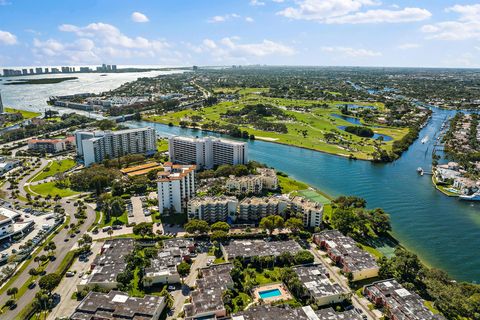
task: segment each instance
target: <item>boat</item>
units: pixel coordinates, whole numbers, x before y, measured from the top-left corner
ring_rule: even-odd
[[[423,172],[423,168],[419,167],[417,169],[418,174],[419,173]]]
[[[480,201],[480,192],[477,192],[471,195],[460,195],[459,198],[460,200],[473,201]]]
[[[426,144],[424,143],[428,142],[429,138],[428,135],[426,136],[421,140],[422,144]]]

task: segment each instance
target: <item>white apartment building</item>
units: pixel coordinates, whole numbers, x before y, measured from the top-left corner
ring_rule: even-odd
[[[188,200],[195,196],[195,173],[196,165],[175,165],[169,161],[164,164],[164,171],[158,173],[158,190],[159,212],[163,213],[165,208],[172,210],[179,213],[188,207],[187,206]]]
[[[278,178],[275,170],[270,168],[257,168],[256,170],[258,175],[261,177],[262,181],[263,187],[269,190],[276,190],[278,187]]]
[[[260,176],[256,175],[251,175],[247,176],[243,176],[239,177],[231,176],[227,180],[225,185],[226,189],[229,194],[237,195],[260,194],[263,189],[263,181]]]
[[[317,202],[312,201],[302,197],[296,196],[291,201],[291,209],[294,213],[301,214],[303,218],[303,222],[305,227],[319,227],[322,222],[323,214],[324,209],[322,204]]]
[[[169,151],[170,161],[185,164],[196,164],[199,169],[210,169],[216,166],[224,164],[229,164],[233,165],[240,164],[245,164],[248,162],[247,147],[247,143],[230,140],[211,137],[201,138],[196,138],[176,136],[169,138]]]
[[[228,193],[236,195],[260,194],[264,189],[269,190],[276,190],[278,187],[278,179],[276,173],[274,169],[264,168],[257,168],[257,175],[252,175],[244,176],[240,177],[230,176],[225,185]]]
[[[77,131],[75,135],[77,155],[82,158],[85,166],[90,166],[91,164],[100,162],[108,158],[116,158],[130,154],[152,154],[156,152],[156,137],[154,128],[147,127],[145,128],[139,128],[116,131]]]
[[[252,197],[250,198],[246,198],[239,202],[238,210],[238,214],[237,218],[242,221],[246,221],[257,222],[263,218],[270,215],[279,215],[285,218],[285,212],[288,207],[288,200],[280,197],[266,197],[264,198]]]
[[[235,220],[236,218],[235,216],[237,211],[238,201],[235,197],[229,197],[224,196],[220,197],[196,197],[191,199],[188,203],[188,215],[189,219],[197,219],[204,220],[210,223],[214,223],[220,221],[227,222],[228,219]]]

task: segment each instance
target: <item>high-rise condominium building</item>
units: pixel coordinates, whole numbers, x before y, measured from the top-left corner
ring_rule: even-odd
[[[154,128],[147,127],[145,128],[140,128],[115,131],[77,131],[75,135],[77,154],[83,161],[85,166],[89,166],[94,163],[97,163],[109,158],[116,158],[130,154],[152,154],[156,152],[156,137]]]
[[[186,209],[188,201],[195,196],[195,173],[196,165],[175,165],[169,161],[164,164],[164,171],[158,173],[158,190],[159,212],[164,213],[165,209],[178,213],[182,212]]]
[[[169,138],[169,153],[171,161],[186,164],[196,164],[199,169],[210,169],[216,166],[224,164],[229,164],[233,165],[238,164],[245,164],[248,162],[247,147],[247,143],[230,140],[211,137],[201,138],[194,138],[177,136]]]

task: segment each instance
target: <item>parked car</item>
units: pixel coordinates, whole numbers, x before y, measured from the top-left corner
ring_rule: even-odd
[[[67,276],[65,277],[72,277],[76,274],[75,273],[71,271],[67,271],[65,275]]]

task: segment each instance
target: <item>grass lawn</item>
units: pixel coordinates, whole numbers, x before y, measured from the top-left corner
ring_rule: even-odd
[[[38,174],[33,178],[32,182],[39,181],[53,176],[58,173],[67,171],[68,170],[75,166],[76,162],[72,159],[64,159],[66,160],[57,161],[53,161]]]
[[[168,140],[166,139],[161,139],[157,140],[157,151],[160,152],[164,152],[168,151]]]
[[[258,284],[261,285],[280,281],[280,273],[282,269],[278,267],[274,267],[273,269],[264,269],[261,273],[257,272],[254,268],[249,268],[244,270],[245,276],[245,282],[249,282],[250,277],[249,273],[253,271],[255,275],[255,279]]]
[[[128,222],[128,214],[126,210],[119,218],[111,217],[109,221],[106,221],[106,216],[104,215],[102,215],[102,221],[99,221],[98,225],[98,228],[102,228],[107,226],[111,226],[117,224],[121,224],[126,225]]]
[[[139,289],[139,283],[140,279],[139,272],[141,272],[140,267],[136,267],[133,273],[134,275],[134,277],[132,281],[131,280],[130,288],[128,292],[130,296],[137,297],[144,297],[144,292]]]
[[[88,231],[90,231],[94,229],[94,228],[98,226],[99,223],[102,216],[102,213],[96,209],[95,214],[96,215],[94,223],[88,228]]]
[[[294,191],[298,191],[308,189],[309,186],[303,182],[297,181],[289,177],[286,177],[278,175],[278,179],[280,187],[282,191],[282,193],[289,193]]]
[[[238,296],[234,298],[232,302],[233,302],[234,307],[232,311],[234,312],[238,312],[244,310],[246,306],[252,302],[252,301],[251,297],[247,294],[242,292],[240,292]]]
[[[358,244],[362,249],[368,252],[374,256],[375,256],[375,258],[379,259],[383,257],[383,255],[380,251],[373,247],[361,244]]]
[[[331,204],[327,204],[329,205],[324,205],[323,220],[325,221],[330,220],[333,210]]]
[[[74,191],[69,188],[63,189],[61,189],[55,186],[55,182],[46,182],[48,183],[44,183],[37,185],[29,185],[27,189],[27,191],[29,187],[31,191],[40,195],[43,196],[51,195],[53,197],[58,194],[59,195],[63,198],[79,194],[79,192]]]
[[[29,111],[16,109],[10,108],[5,108],[5,112],[10,113],[21,113],[24,119],[30,119],[41,115],[41,113]]]
[[[282,108],[293,120],[283,121],[288,129],[288,133],[282,133],[259,130],[250,125],[239,126],[240,129],[254,135],[258,139],[262,139],[339,155],[347,157],[352,154],[359,159],[371,160],[376,146],[391,152],[393,141],[400,139],[408,133],[408,128],[370,127],[375,133],[388,135],[394,139],[388,142],[380,142],[374,139],[358,137],[337,128],[339,126],[346,126],[351,125],[348,121],[332,116],[336,114],[341,114],[340,107],[346,102],[334,101],[328,101],[329,108],[317,108],[318,101],[288,99],[264,97],[256,93],[268,90],[268,88],[247,88],[236,91],[240,96],[239,101],[231,102],[222,102],[210,107],[205,107],[195,111],[189,109],[160,115],[152,115],[145,117],[145,120],[167,124],[172,123],[178,126],[181,121],[189,121],[193,115],[201,116],[202,120],[196,122],[200,125],[212,122],[223,125],[229,124],[221,115],[228,110],[239,110],[245,106],[259,103],[275,105]],[[380,103],[369,103],[355,102],[355,104],[363,104],[374,105],[380,110],[384,110],[384,105]],[[333,134],[336,138],[327,142],[326,133]],[[302,107],[308,110],[293,110],[292,107]]]

